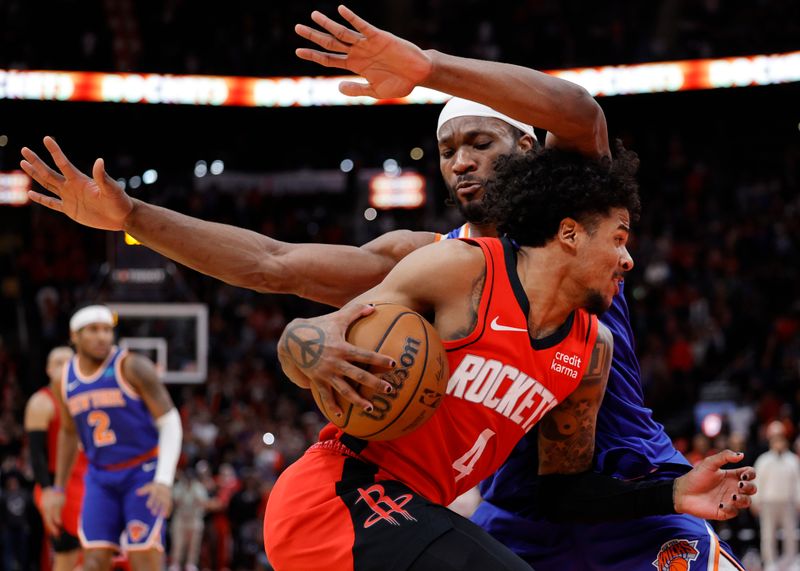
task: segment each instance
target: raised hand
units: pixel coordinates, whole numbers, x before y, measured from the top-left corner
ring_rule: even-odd
[[[296,49],[296,55],[301,58],[324,66],[345,69],[357,74],[367,80],[367,84],[350,81],[342,81],[338,87],[343,94],[353,96],[369,96],[382,99],[405,97],[430,74],[432,66],[430,59],[418,46],[370,24],[341,4],[337,11],[353,28],[349,28],[332,20],[320,12],[314,11],[311,15],[312,20],[328,33],[300,24],[295,26],[296,33],[327,51],[304,48]]]
[[[28,196],[34,202],[62,213],[83,225],[105,230],[122,230],[127,216],[133,209],[134,205],[133,201],[116,181],[109,176],[105,170],[103,159],[99,158],[95,161],[91,178],[80,171],[71,163],[53,138],[45,136],[44,144],[50,153],[60,173],[52,169],[34,152],[25,146],[21,151],[24,158],[20,163],[22,169],[42,186],[58,198],[50,197],[35,191],[29,191]]]
[[[345,336],[348,328],[355,321],[373,312],[375,307],[361,304],[349,304],[337,312],[311,319],[296,319],[287,326],[282,335],[278,347],[278,356],[285,374],[297,385],[306,388],[315,385],[326,408],[338,416],[343,413],[333,396],[333,390],[337,391],[347,400],[367,410],[372,410],[372,403],[360,396],[346,379],[368,386],[381,393],[391,392],[392,385],[352,363],[360,363],[389,369],[396,365],[390,357],[357,347],[347,342]]]
[[[723,471],[722,466],[728,463],[738,463],[744,458],[742,453],[725,450],[703,460],[689,472],[676,480],[673,493],[676,511],[696,516],[703,519],[724,520],[734,518],[741,509],[745,509],[751,505],[752,497],[758,489],[753,482],[757,474],[751,466]]]

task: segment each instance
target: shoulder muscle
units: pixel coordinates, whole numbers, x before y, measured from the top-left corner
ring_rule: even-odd
[[[24,420],[24,427],[26,431],[37,430],[46,430],[53,417],[55,411],[53,401],[41,392],[37,392],[29,399],[25,409]]]
[[[122,366],[123,373],[128,381],[139,394],[153,417],[157,419],[175,406],[166,388],[159,378],[155,365],[149,359],[134,353],[129,353],[124,359]]]
[[[448,240],[433,243],[414,251],[400,261],[379,285],[359,297],[357,301],[364,303],[379,301],[389,301],[402,304],[421,312],[441,307],[443,303],[460,298],[468,300],[474,285],[475,277],[483,271],[485,264],[482,249],[458,240]]]

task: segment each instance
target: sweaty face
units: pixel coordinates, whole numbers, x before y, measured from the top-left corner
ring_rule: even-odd
[[[500,156],[525,150],[518,145],[509,125],[495,118],[467,116],[454,118],[446,122],[439,131],[438,144],[440,155],[440,169],[451,198],[467,221],[473,223],[485,223],[486,216],[482,203],[486,182],[493,176],[495,162]]]
[[[100,361],[104,360],[110,353],[114,338],[113,326],[105,324],[89,324],[72,334],[72,339],[79,354],[85,355],[93,359]]]
[[[610,307],[614,297],[619,293],[620,284],[625,274],[633,268],[634,263],[627,249],[627,242],[630,230],[630,215],[626,209],[617,208],[611,210],[609,214],[599,219],[594,226],[594,231],[584,234],[578,257],[580,281],[586,290],[584,306],[590,313],[601,314]]]

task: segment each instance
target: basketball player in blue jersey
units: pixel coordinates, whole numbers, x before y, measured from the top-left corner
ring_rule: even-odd
[[[113,555],[120,550],[126,553],[133,571],[160,571],[163,567],[164,521],[171,511],[171,490],[182,441],[182,428],[179,415],[167,391],[158,378],[153,364],[143,356],[132,354],[113,345],[115,317],[106,306],[92,305],[77,311],[70,320],[71,340],[77,353],[66,366],[57,390],[63,420],[60,427],[55,484],[44,492],[43,508],[48,527],[58,529],[64,499],[64,485],[80,442],[89,460],[89,466],[85,479],[85,492],[78,532],[84,552],[83,571],[103,571],[111,569]]]
[[[362,75],[368,83],[344,82],[340,88],[346,94],[390,98],[405,96],[417,84],[485,104],[472,105],[456,100],[444,108],[438,131],[441,170],[452,197],[469,223],[453,232],[477,236],[496,236],[494,225],[485,219],[481,206],[484,184],[493,174],[495,160],[502,155],[529,152],[537,143],[528,124],[547,130],[544,146],[576,151],[595,158],[610,155],[605,116],[597,103],[581,86],[519,66],[460,58],[421,48],[367,23],[342,6],[338,11],[354,28],[345,27],[316,12],[311,17],[325,32],[299,25],[297,33],[328,51],[300,49],[298,55],[326,66],[341,67]],[[200,220],[130,198],[105,170],[102,158],[95,162],[91,179],[72,165],[52,138],[44,141],[61,173],[49,168],[31,149],[23,149],[22,168],[57,197],[31,192],[30,199],[94,228],[128,231],[142,243],[176,261],[231,284],[264,292],[290,293],[339,307],[379,282],[397,262],[413,250],[441,238],[433,233],[393,231],[359,248],[317,244],[287,244],[250,231]],[[739,569],[739,565],[703,520],[682,514],[643,518],[630,523],[598,526],[558,525],[543,521],[536,505],[537,463],[535,446],[525,451],[526,442],[484,488],[485,498],[475,519],[539,570],[626,569],[668,569],[685,562],[685,570]],[[622,291],[602,320],[614,334],[614,359],[606,396],[598,418],[595,453],[597,471],[624,479],[667,481],[691,468],[643,404],[642,387]],[[343,340],[348,324],[373,310],[367,306],[327,323],[326,337],[334,340],[326,353],[342,377],[382,390],[381,381],[346,363],[346,359],[387,367],[390,359],[351,347]],[[591,500],[577,491],[569,493],[572,503],[557,510],[564,518],[612,519],[620,513],[590,513]],[[358,405],[369,406],[345,382],[333,387]],[[571,474],[570,453],[566,453],[557,471]],[[732,514],[719,512],[704,517],[726,518]]]

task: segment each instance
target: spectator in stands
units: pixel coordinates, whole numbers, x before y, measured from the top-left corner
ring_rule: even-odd
[[[179,472],[177,481],[173,488],[174,507],[171,522],[171,562],[170,571],[197,571],[204,528],[204,517],[208,500],[208,493],[205,487],[196,477],[193,470],[186,469]]]
[[[218,474],[214,481],[214,491],[207,504],[207,511],[211,514],[212,530],[215,539],[214,543],[215,551],[215,568],[224,571],[230,568],[232,553],[232,537],[230,520],[227,513],[230,500],[240,487],[240,483],[233,467],[229,464],[224,463],[220,466]]]
[[[248,468],[242,472],[242,488],[232,497],[228,509],[228,515],[233,533],[234,547],[233,566],[236,570],[240,568],[253,569],[257,555],[263,550],[262,542],[263,534],[263,510],[264,498],[263,485],[258,474],[254,469]]]
[[[753,497],[752,511],[760,518],[761,528],[761,552],[766,571],[774,571],[778,570],[777,541],[777,529],[783,529],[783,560],[797,568],[798,538],[797,533],[798,517],[797,513],[800,506],[800,458],[788,449],[785,426],[781,421],[774,421],[768,425],[766,433],[770,448],[756,460],[755,467],[758,474],[759,492]]]
[[[21,476],[13,472],[5,474],[0,506],[0,520],[2,520],[3,560],[3,568],[7,571],[29,571],[29,567],[30,515],[32,508],[32,500],[30,492],[22,486]]]

